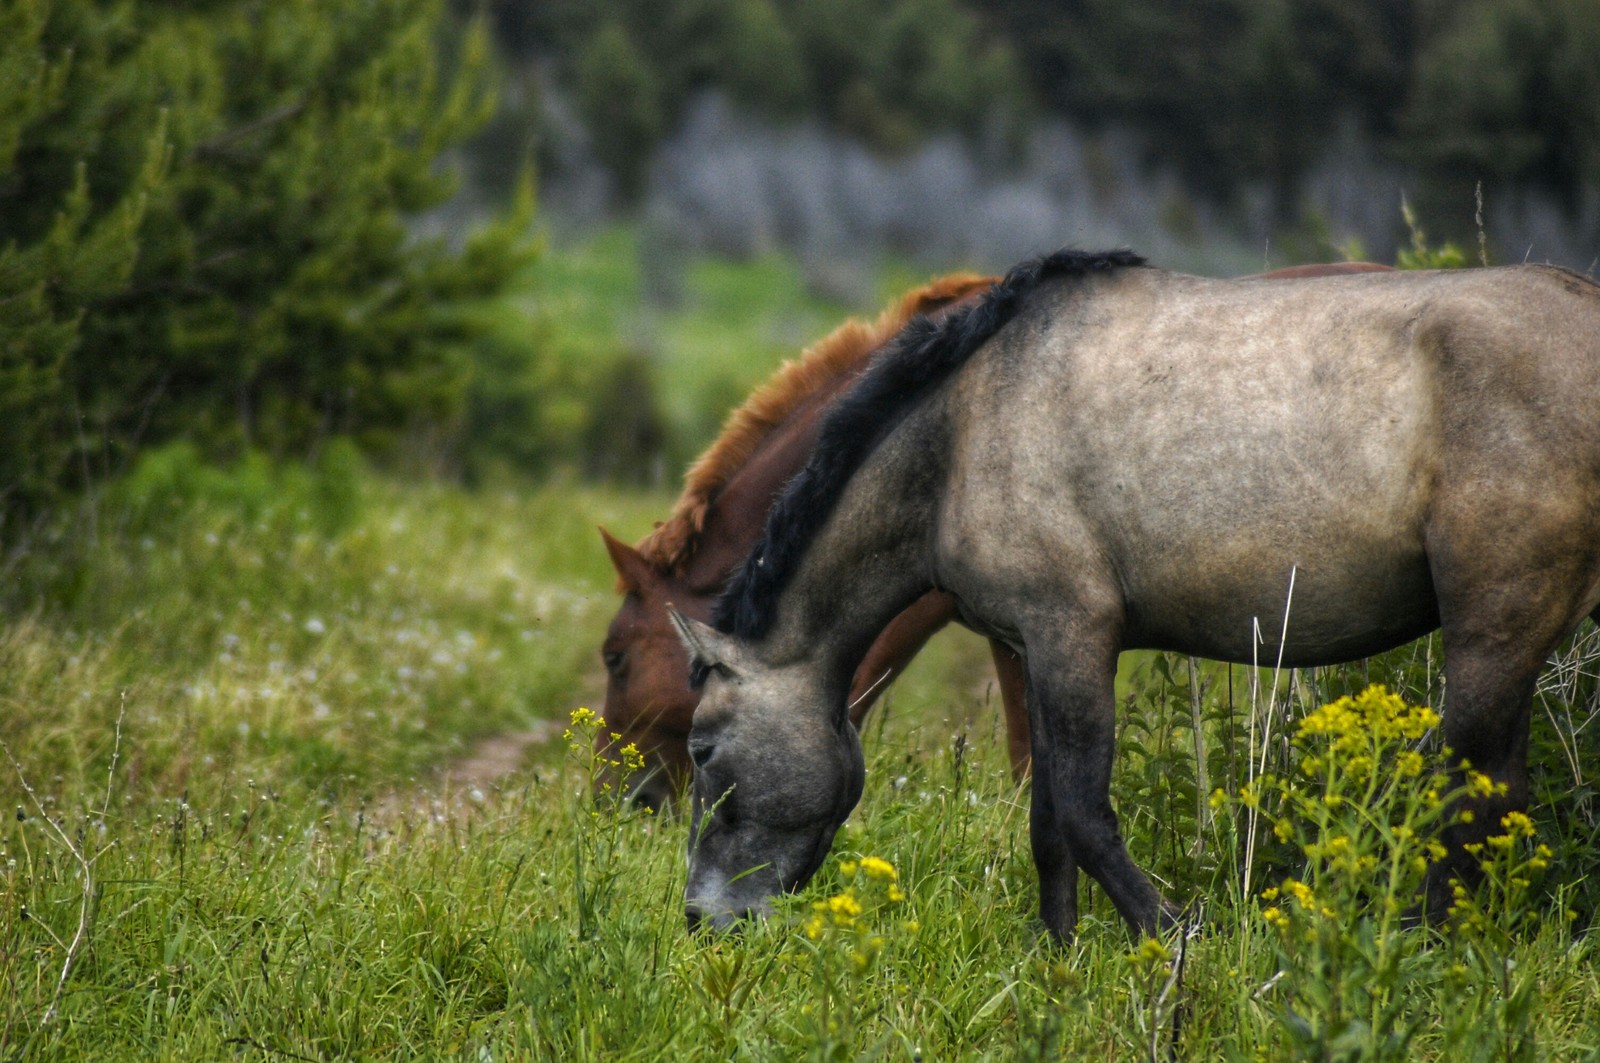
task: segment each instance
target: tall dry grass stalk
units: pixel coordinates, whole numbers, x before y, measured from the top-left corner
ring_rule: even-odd
[[[40,1017],[39,1025],[42,1029],[54,1021],[58,1013],[61,999],[76,964],[91,935],[97,909],[98,887],[95,871],[95,864],[116,842],[109,842],[90,855],[87,850],[87,829],[80,840],[74,840],[62,823],[52,817],[30,782],[22,765],[4,740],[0,738],[0,747],[44,827],[43,833],[64,851],[77,867],[81,886],[77,922],[70,941],[65,942],[44,922],[35,920],[62,954],[62,965],[48,1005]],[[99,809],[88,810],[88,818],[104,820],[110,813],[111,801],[121,749],[123,723],[126,716],[126,696],[124,692],[115,727],[113,746],[106,782]]]
[[[1273,736],[1274,724],[1280,712],[1278,701],[1284,649],[1286,644],[1297,570],[1297,565],[1290,572],[1270,690],[1264,706],[1261,701],[1259,656],[1253,656],[1250,683],[1250,708],[1247,766],[1247,785],[1253,788],[1261,775],[1265,774]],[[1250,896],[1256,846],[1258,811],[1252,807],[1247,809],[1243,882],[1244,896]],[[1258,617],[1255,623],[1253,654],[1264,644]]]

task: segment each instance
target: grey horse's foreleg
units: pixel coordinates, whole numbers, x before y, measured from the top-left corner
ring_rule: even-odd
[[[1043,912],[1052,932],[1064,937],[1071,933],[1076,913],[1075,888],[1064,887],[1058,876],[1074,860],[1103,887],[1122,917],[1140,934],[1152,934],[1170,920],[1170,908],[1129,855],[1108,795],[1115,748],[1114,691],[1115,649],[1107,647],[1108,652],[1065,660],[1057,653],[1034,654],[1032,644],[1028,649],[1035,754],[1034,789],[1048,788],[1047,796],[1034,798],[1035,813],[1043,807],[1054,823],[1035,826],[1035,853],[1043,850],[1051,864],[1041,867],[1041,905],[1054,905],[1056,910]],[[1038,841],[1038,832],[1048,826],[1064,840],[1064,844]],[[1050,925],[1052,915],[1063,919],[1062,925]]]
[[[1040,728],[1030,728],[1031,758],[1035,771],[1031,788],[1030,837],[1040,888],[1040,918],[1053,937],[1062,940],[1069,939],[1077,923],[1078,865],[1072,854],[1065,829],[1057,817],[1049,783],[1052,752],[1040,742]],[[1031,705],[1037,701],[1029,683],[1025,688],[1025,702]]]

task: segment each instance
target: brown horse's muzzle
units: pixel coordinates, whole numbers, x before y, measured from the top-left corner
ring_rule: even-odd
[[[624,797],[631,805],[648,810],[653,813],[662,814],[672,810],[675,806],[676,789],[672,783],[669,774],[663,767],[650,768],[627,782]]]

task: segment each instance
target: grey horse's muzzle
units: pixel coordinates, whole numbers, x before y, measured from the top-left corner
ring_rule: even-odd
[[[697,899],[686,899],[685,912],[688,928],[691,933],[702,930],[719,933],[735,929],[740,923],[752,918],[764,919],[772,915],[773,909],[769,900],[763,899],[747,905]]]

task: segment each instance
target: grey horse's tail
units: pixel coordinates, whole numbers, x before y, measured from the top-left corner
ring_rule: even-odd
[[[716,603],[712,621],[719,630],[756,640],[768,632],[775,616],[777,595],[789,581],[805,550],[837,502],[849,480],[873,449],[935,385],[949,376],[1016,314],[1024,297],[1046,278],[1087,275],[1143,265],[1145,259],[1127,250],[1090,253],[1064,250],[1018,265],[973,304],[935,323],[923,315],[913,319],[871,363],[860,382],[828,411],[809,462],[781,494],[769,514],[763,535]]]

